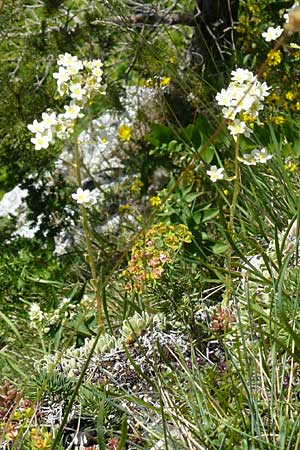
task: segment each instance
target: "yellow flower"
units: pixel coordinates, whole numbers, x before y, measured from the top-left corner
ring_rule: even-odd
[[[285,94],[286,99],[289,100],[293,100],[295,98],[295,94],[293,92],[289,91]]]
[[[278,50],[276,51],[272,50],[268,53],[267,58],[267,64],[270,66],[276,66],[280,64],[282,60],[282,55],[280,50]]]
[[[289,169],[289,170],[291,173],[295,172],[295,171],[297,168],[297,164],[295,163],[293,163]]]
[[[229,193],[230,192],[226,189],[224,189],[223,192],[226,197]]]
[[[300,110],[300,101],[297,101],[295,105],[295,109],[298,110]]]
[[[273,117],[273,122],[277,125],[281,125],[286,122],[286,119],[282,116],[277,116]]]
[[[144,183],[139,179],[138,179],[134,181],[130,187],[130,191],[133,193],[138,194],[140,194],[141,190],[144,185]]]
[[[156,206],[160,206],[162,203],[162,202],[159,196],[154,196],[150,198],[150,200],[151,206],[156,207]]]
[[[246,113],[242,113],[241,116],[241,118],[242,120],[250,125],[250,127],[254,125],[253,124],[257,121],[257,118],[254,116],[250,114]]]
[[[160,87],[165,87],[169,85],[171,81],[171,77],[162,77],[160,80]]]
[[[270,104],[271,102],[275,103],[279,103],[280,99],[280,96],[275,92],[271,93],[267,98],[267,100]]]
[[[126,204],[125,205],[121,205],[119,208],[119,213],[122,214],[126,214],[128,211],[129,213],[130,205]]]
[[[132,130],[131,127],[130,127],[126,125],[122,125],[119,127],[118,134],[118,135],[121,140],[128,141],[131,139]]]

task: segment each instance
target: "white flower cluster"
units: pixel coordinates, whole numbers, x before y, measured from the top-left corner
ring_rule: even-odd
[[[42,113],[42,122],[35,121],[28,125],[28,129],[36,136],[30,139],[35,146],[35,150],[45,149],[54,142],[55,137],[59,139],[65,139],[71,135],[75,119],[82,117],[82,110],[86,104],[96,93],[101,94],[105,94],[105,86],[102,82],[102,63],[99,59],[91,61],[82,61],[66,52],[64,55],[60,55],[57,61],[60,70],[52,75],[57,81],[57,89],[60,96],[68,95],[71,99],[70,103],[64,106],[65,112],[58,114],[50,111]]]
[[[66,320],[68,321],[76,316],[76,311],[77,307],[76,304],[72,303],[72,298],[64,297],[54,312],[43,312],[38,303],[31,303],[29,311],[30,327],[37,329],[45,333],[49,332],[50,326],[55,324],[61,320],[63,324]]]
[[[247,124],[247,118],[249,119],[258,121],[259,111],[263,110],[263,102],[265,97],[269,95],[268,89],[270,89],[265,82],[261,83],[253,73],[246,69],[239,68],[231,73],[231,81],[227,89],[222,89],[220,93],[217,94],[216,99],[219,105],[223,106],[222,111],[223,115],[228,121],[228,128],[234,139],[236,140],[238,135],[244,134],[248,138],[253,131]]]
[[[42,323],[44,319],[44,314],[41,309],[39,305],[36,303],[32,303],[30,306],[29,315],[30,323],[32,327],[36,328],[38,327],[37,325]]]

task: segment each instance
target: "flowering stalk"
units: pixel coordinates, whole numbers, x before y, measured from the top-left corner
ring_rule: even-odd
[[[102,302],[99,283],[99,279],[97,275],[92,244],[92,234],[91,230],[89,226],[86,208],[83,204],[80,204],[80,209],[83,227],[85,235],[86,244],[88,253],[88,261],[92,275],[92,283],[95,291],[97,312],[97,321],[99,326],[103,328],[103,313]],[[77,183],[79,187],[82,187],[81,175],[80,168],[81,164],[80,159],[80,154],[78,142],[78,137],[76,133],[74,133],[75,138],[74,142],[76,171]]]
[[[240,138],[238,135],[235,144],[234,170],[234,185],[232,199],[230,207],[230,212],[228,226],[228,232],[231,236],[234,232],[234,221],[237,202],[240,186],[240,173],[239,152],[239,148]],[[228,307],[231,294],[231,282],[232,254],[232,248],[230,244],[229,249],[227,255],[227,263],[228,273],[226,277],[225,306]]]
[[[94,258],[92,243],[92,233],[89,226],[86,208],[92,206],[97,203],[96,194],[96,189],[92,192],[82,189],[80,160],[80,156],[76,126],[77,120],[83,116],[82,109],[91,102],[95,94],[105,94],[106,86],[102,81],[102,64],[101,60],[83,61],[79,60],[77,56],[73,56],[68,53],[59,55],[57,62],[59,69],[52,75],[57,81],[57,91],[60,97],[69,96],[71,103],[64,105],[65,112],[60,114],[50,111],[42,113],[42,122],[35,121],[28,125],[28,129],[35,135],[30,141],[35,145],[35,150],[47,149],[56,139],[67,140],[73,133],[74,137],[76,173],[78,188],[76,193],[72,194],[72,198],[80,205],[82,223],[84,230],[88,254],[88,262],[91,270],[97,305],[97,319],[101,329],[103,326],[103,318],[101,297]]]

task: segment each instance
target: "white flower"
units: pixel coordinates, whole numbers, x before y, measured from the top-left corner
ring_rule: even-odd
[[[262,37],[264,38],[266,42],[269,42],[278,39],[278,37],[282,34],[284,30],[279,26],[275,27],[277,28],[272,27],[268,27],[267,31],[262,33]]]
[[[264,82],[263,83],[259,83],[258,87],[257,85],[258,96],[262,97],[260,98],[268,96],[271,93],[267,91],[271,88]]]
[[[222,180],[224,177],[224,168],[216,168],[218,167],[214,165],[209,168],[211,169],[207,171],[207,173],[210,178],[212,182],[216,182],[218,180]]]
[[[72,198],[79,204],[86,206],[90,206],[95,204],[97,201],[96,195],[92,193],[91,193],[89,189],[83,190],[82,188],[78,188],[76,192],[72,194]]]
[[[268,154],[267,148],[263,148],[261,149],[256,149],[252,151],[252,153],[258,163],[265,163],[274,156],[270,154]]]
[[[239,112],[243,110],[244,111],[249,111],[254,103],[256,99],[256,98],[250,95],[245,94],[244,93],[242,97],[240,97],[241,99],[238,103],[237,108]]]
[[[263,149],[256,149],[252,150],[251,154],[244,154],[242,158],[238,158],[241,162],[247,165],[255,165],[258,163],[265,163],[274,156],[269,154],[268,153],[266,148],[261,148]]]
[[[16,215],[17,215],[17,210],[22,206],[24,202],[23,200],[27,197],[28,193],[28,189],[21,189],[18,184],[15,188],[8,192],[4,194],[4,195],[0,202],[0,217],[5,217],[9,215],[9,214]]]
[[[31,142],[35,145],[35,149],[38,150],[42,149],[47,149],[50,143],[52,136],[48,134],[45,134],[37,133],[35,137],[33,138],[31,138]]]
[[[86,94],[86,90],[85,89],[81,87],[80,83],[74,83],[76,84],[71,84],[70,87],[71,96],[73,99],[82,100],[83,96]]]
[[[57,84],[60,85],[67,82],[70,78],[70,75],[67,69],[63,67],[59,67],[59,72],[57,72],[53,73],[53,78],[57,79]]]
[[[83,69],[83,63],[79,60],[77,61],[76,61],[67,67],[67,71],[70,75],[71,76],[77,75],[79,71]]]
[[[28,124],[27,127],[32,133],[42,133],[45,129],[45,124],[43,122],[39,122],[36,120],[34,120],[32,124]]]
[[[253,82],[255,79],[255,75],[254,77],[253,73],[246,69],[239,68],[234,71],[232,71],[231,76],[231,80],[240,83],[249,82]]]
[[[97,68],[95,67],[100,68],[103,66],[103,62],[99,59],[95,59],[97,60],[92,60],[92,67]]]
[[[238,157],[239,161],[240,161],[246,165],[256,165],[257,163],[257,161],[253,153],[249,154],[244,154],[242,158]]]
[[[63,140],[69,138],[72,133],[73,126],[73,122],[70,120],[65,119],[64,114],[59,114],[58,117],[58,123],[56,127],[56,137],[59,139]]]
[[[224,107],[222,110],[222,111],[224,118],[228,119],[233,120],[235,119],[238,112],[237,112],[236,108],[232,107],[226,108]]]
[[[242,134],[243,134],[247,137],[249,137],[252,132],[252,131],[246,124],[246,123],[238,119],[236,119],[230,124],[228,124],[228,128],[234,139],[236,139],[237,135]]]
[[[53,112],[50,114],[46,113],[42,113],[42,117],[43,121],[42,124],[44,125],[44,129],[49,129],[53,126],[57,124],[56,114],[57,113]]]
[[[100,67],[94,67],[92,70],[92,74],[98,79],[102,77],[103,71]]]
[[[66,111],[63,116],[66,119],[70,119],[74,120],[79,117],[81,116],[80,111],[81,111],[81,107],[75,103],[71,103],[70,105],[65,105],[64,107]]]
[[[103,65],[102,61],[99,59],[95,60],[89,61],[84,61],[84,66],[89,69],[92,70],[94,68],[101,68]]]
[[[77,56],[74,56],[68,53],[63,54],[65,55],[60,54],[57,61],[57,64],[63,66],[67,67],[71,65],[72,65],[78,61],[78,60]]]
[[[227,90],[223,89],[222,89],[220,93],[217,94],[216,99],[219,105],[228,107],[232,105],[232,99]]]

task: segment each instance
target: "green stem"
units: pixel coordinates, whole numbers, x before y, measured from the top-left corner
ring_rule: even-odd
[[[99,326],[103,328],[103,312],[101,294],[99,282],[97,275],[96,267],[94,257],[92,242],[92,234],[91,230],[89,226],[86,208],[82,205],[80,205],[80,210],[82,219],[82,223],[84,231],[88,254],[88,261],[90,268],[92,276],[92,283],[95,291],[97,312],[97,321]],[[77,136],[75,132],[74,148],[75,146],[75,157],[76,171],[77,183],[79,187],[82,187],[82,184],[80,168],[81,167],[80,154]]]
[[[230,207],[230,218],[228,226],[228,231],[231,233],[235,232],[234,231],[234,221],[235,213],[239,191],[240,183],[240,167],[238,158],[239,156],[239,146],[240,140],[238,135],[236,142],[235,147],[234,172],[235,170],[234,183],[234,187],[231,206]]]
[[[230,213],[228,225],[228,231],[232,236],[234,233],[234,224],[235,214],[237,202],[240,186],[240,167],[238,158],[239,156],[239,148],[240,140],[238,135],[237,137],[235,147],[234,170],[234,185],[232,199],[230,207]],[[225,306],[228,307],[231,296],[232,276],[231,278],[232,260],[232,248],[233,247],[229,246],[229,250],[227,254],[227,265],[228,273],[226,279]]]

